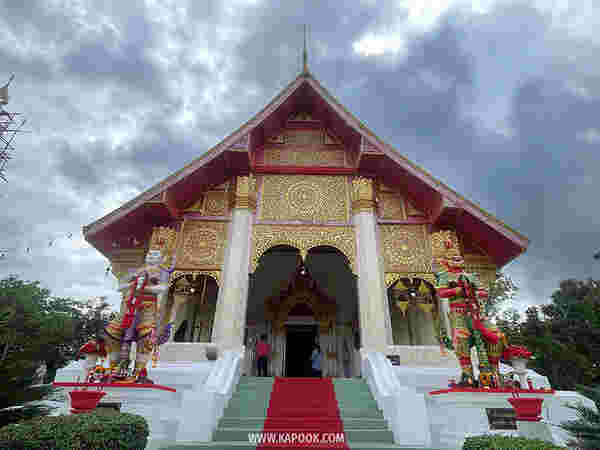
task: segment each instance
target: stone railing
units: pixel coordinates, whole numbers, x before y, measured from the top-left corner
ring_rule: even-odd
[[[381,352],[362,352],[362,375],[366,381],[393,434],[395,443],[415,447],[430,447],[431,439],[427,410],[423,394],[419,394],[413,389],[400,385],[389,360]]]
[[[237,385],[240,377],[244,355],[244,351],[226,351],[215,363],[205,383],[194,390],[186,392],[182,400],[182,405],[179,416],[179,427],[176,438],[177,442],[204,441],[210,441],[213,433],[219,420],[222,416],[225,408]]]
[[[191,362],[207,361],[206,350],[209,347],[214,347],[214,344],[201,342],[167,342],[160,346],[159,363],[180,364],[188,364]]]

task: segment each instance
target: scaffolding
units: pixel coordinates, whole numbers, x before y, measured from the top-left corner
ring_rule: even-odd
[[[16,134],[24,132],[23,127],[27,121],[19,118],[20,113],[10,112],[6,111],[4,107],[8,104],[9,97],[8,94],[8,87],[14,78],[13,74],[4,86],[0,87],[0,179],[6,182],[7,180],[4,173],[8,160],[12,158],[11,153],[15,151],[13,144]]]

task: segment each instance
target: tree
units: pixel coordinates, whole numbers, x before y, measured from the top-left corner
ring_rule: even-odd
[[[560,427],[567,431],[574,436],[575,440],[569,443],[571,448],[580,449],[600,449],[600,387],[594,387],[577,386],[577,390],[583,395],[594,401],[596,410],[581,404],[577,405],[567,405],[576,411],[578,419],[562,423]]]
[[[82,302],[67,298],[51,297],[49,290],[40,287],[38,282],[28,282],[20,280],[14,275],[0,281],[0,409],[39,399],[43,392],[29,389],[36,371],[42,362],[46,364],[47,370],[46,382],[51,382],[58,368],[62,367],[77,357],[79,348],[89,339],[95,335],[109,317],[106,303],[103,298]]]
[[[552,386],[558,389],[573,390],[577,384],[590,385],[600,382],[600,284],[593,280],[582,281],[566,280],[560,283],[559,289],[551,295],[552,303],[538,307],[531,307],[527,310],[523,322],[509,312],[497,323],[513,343],[526,346],[533,354],[529,364],[530,368],[548,377]]]
[[[488,289],[488,297],[485,303],[485,314],[490,318],[497,318],[501,307],[508,302],[511,302],[518,290],[518,288],[509,276],[499,271],[496,276],[496,280],[490,283]]]

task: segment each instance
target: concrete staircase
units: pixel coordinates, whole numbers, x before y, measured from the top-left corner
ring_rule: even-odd
[[[187,450],[209,448],[214,450],[239,449],[256,449],[258,445],[249,443],[248,433],[262,432],[268,409],[274,378],[261,378],[244,376],[240,381],[214,433],[212,442],[177,444],[162,447],[163,450]],[[333,383],[342,421],[343,421],[346,444],[350,449],[407,449],[393,443],[393,436],[365,381],[361,379],[334,379]]]

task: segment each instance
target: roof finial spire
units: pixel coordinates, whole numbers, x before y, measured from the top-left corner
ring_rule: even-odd
[[[305,23],[304,28],[304,38],[303,59],[303,74],[308,74],[307,50],[307,26]]]

